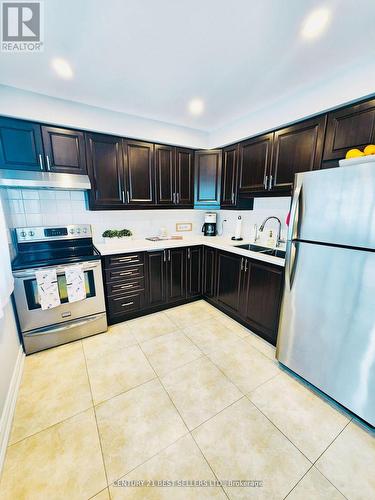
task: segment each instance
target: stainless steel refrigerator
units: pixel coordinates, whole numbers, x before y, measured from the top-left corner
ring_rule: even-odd
[[[277,357],[280,362],[370,424],[375,426],[375,162],[297,174],[292,205],[287,247],[284,291],[277,346]]]

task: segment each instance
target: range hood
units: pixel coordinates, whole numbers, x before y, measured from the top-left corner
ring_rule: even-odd
[[[21,188],[47,189],[74,190],[86,190],[91,189],[91,185],[89,177],[86,175],[59,173],[34,171],[12,170],[0,170],[0,187]]]

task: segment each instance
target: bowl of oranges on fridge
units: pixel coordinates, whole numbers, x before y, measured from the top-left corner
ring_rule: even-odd
[[[355,148],[348,150],[346,154],[345,159],[339,161],[339,166],[348,166],[357,164],[362,163],[366,163],[375,162],[375,144],[369,144],[362,150]]]

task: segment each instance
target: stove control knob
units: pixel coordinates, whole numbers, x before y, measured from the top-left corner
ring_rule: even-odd
[[[33,237],[35,234],[35,232],[33,231],[29,231],[28,235],[29,233],[29,236]]]
[[[21,231],[20,234],[20,235],[22,238],[26,237],[26,232],[25,231]]]
[[[74,234],[75,230],[74,232],[74,229],[70,229],[69,232],[72,234]]]

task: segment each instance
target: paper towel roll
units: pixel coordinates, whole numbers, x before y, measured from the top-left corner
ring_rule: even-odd
[[[236,222],[235,233],[234,237],[235,239],[239,239],[241,238],[242,228],[242,217],[240,216],[239,215]]]

